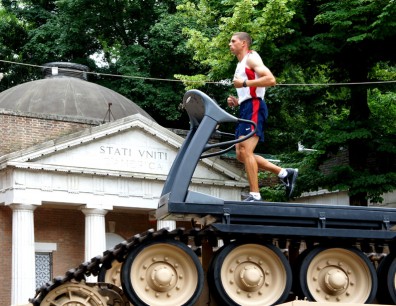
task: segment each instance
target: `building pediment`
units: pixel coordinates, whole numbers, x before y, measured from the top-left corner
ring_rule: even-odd
[[[34,169],[102,174],[106,171],[108,175],[129,175],[133,173],[137,175],[153,175],[162,177],[167,175],[175,157],[184,139],[176,134],[148,119],[138,114],[96,127],[90,128],[80,132],[35,146],[0,158],[1,167],[11,166]],[[217,158],[201,160],[195,172],[194,178],[244,181],[241,170],[234,167]]]
[[[165,179],[184,139],[176,134],[139,114],[121,119],[91,128],[0,157],[0,203],[26,202],[27,197],[34,204],[60,202],[80,204],[95,203],[103,203],[100,207],[127,206],[155,208]],[[203,192],[232,199],[240,195],[240,190],[248,185],[243,171],[217,157],[200,160],[192,179],[191,188]],[[131,204],[130,197],[142,199]],[[234,188],[234,193],[229,191]]]

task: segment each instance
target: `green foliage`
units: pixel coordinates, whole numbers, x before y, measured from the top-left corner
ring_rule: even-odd
[[[213,80],[230,79],[233,74],[235,61],[227,46],[231,37],[232,33],[240,31],[249,31],[255,42],[253,48],[263,43],[270,43],[275,38],[292,31],[286,26],[293,16],[294,12],[290,7],[294,0],[273,0],[265,2],[252,0],[236,1],[211,1],[205,0],[194,4],[189,1],[184,1],[184,4],[177,6],[183,15],[192,19],[195,23],[195,27],[184,28],[183,31],[189,38],[187,46],[194,50],[194,59],[209,70],[208,75],[209,80]]]
[[[396,128],[393,124],[396,114],[394,93],[382,95],[376,88],[370,96],[370,104],[373,116],[367,122],[353,122],[340,119],[334,122],[317,135],[317,142],[315,148],[321,150],[313,156],[304,157],[304,164],[308,167],[303,167],[303,171],[315,173],[321,172],[322,176],[317,176],[316,186],[333,190],[348,190],[350,195],[356,195],[362,193],[366,194],[366,199],[376,202],[382,202],[381,194],[394,190],[396,186],[395,181],[396,170],[395,166],[396,146],[395,134]],[[351,158],[347,153],[348,148],[356,141],[364,142],[366,151],[359,154],[367,154],[366,164],[354,169],[342,156]],[[336,161],[345,160],[342,163]]]
[[[230,78],[235,62],[225,46],[234,31],[247,31],[252,35],[255,49],[264,56],[264,61],[272,65],[279,83],[321,84],[343,82],[367,81],[369,77],[380,76],[390,72],[395,57],[390,54],[396,49],[386,47],[384,41],[395,38],[395,33],[384,29],[385,23],[394,29],[394,21],[390,16],[395,13],[394,1],[375,1],[354,0],[350,1],[324,1],[318,2],[286,1],[200,1],[195,5],[188,1],[178,8],[195,21],[197,26],[183,30],[189,37],[188,47],[194,49],[194,59],[202,63],[210,80]],[[302,86],[298,87],[281,86],[267,91],[266,99],[269,105],[270,116],[266,133],[267,144],[259,149],[265,152],[265,148],[271,152],[291,152],[298,140],[320,151],[305,157],[300,155],[300,169],[299,192],[323,188],[349,190],[351,195],[363,193],[370,199],[379,201],[378,194],[394,189],[396,184],[389,180],[394,172],[392,149],[396,143],[389,132],[394,130],[393,110],[384,116],[384,105],[374,104],[376,98],[383,103],[387,100],[394,104],[394,96],[388,93],[384,95],[361,87]],[[357,147],[363,147],[368,159],[374,160],[374,164],[380,164],[385,153],[388,167],[368,167],[363,171],[348,164],[337,166],[323,173],[320,167],[343,147],[355,153]],[[277,186],[272,197],[267,188],[262,189],[265,198],[276,199]],[[385,179],[380,184],[373,182],[372,175],[384,175]],[[381,70],[377,65],[385,59],[389,59],[387,67]],[[350,162],[356,157],[351,153]]]
[[[189,90],[198,88],[203,86],[206,84],[207,78],[205,75],[199,75],[189,76],[177,74],[175,74],[175,78],[182,80],[185,87],[185,90]]]
[[[270,187],[266,186],[260,188],[260,193],[262,197],[263,201],[276,202],[285,202],[288,200],[285,195],[285,192],[284,187],[280,186],[282,185],[276,185],[278,186],[274,186]]]
[[[186,48],[181,28],[189,25],[188,20],[182,20],[175,14],[176,6],[175,1],[162,1],[150,0],[142,2],[138,0],[132,1],[127,0],[105,1],[79,0],[72,1],[60,0],[58,1],[25,1],[18,6],[6,3],[6,13],[10,16],[16,16],[15,20],[23,24],[22,30],[27,39],[20,41],[12,38],[22,54],[20,61],[38,65],[54,61],[69,61],[87,65],[92,70],[103,74],[99,76],[91,75],[89,80],[118,91],[149,111],[158,122],[168,126],[177,125],[181,114],[178,105],[184,92],[182,83],[173,79],[175,73],[192,74],[197,71],[197,64],[191,62],[191,55]],[[95,63],[90,57],[99,54],[103,56],[103,63]],[[104,74],[120,74],[126,78],[107,78]],[[0,35],[5,40],[5,32]],[[12,50],[18,50],[15,45]]]
[[[25,56],[23,49],[23,45],[28,40],[27,27],[26,23],[18,18],[17,14],[5,8],[11,4],[6,2],[0,8],[0,59],[8,61],[22,60]],[[0,62],[0,71],[4,74],[4,78],[0,83],[0,91],[1,91],[24,82],[36,79],[38,74],[35,74],[32,70],[25,66],[11,66]]]

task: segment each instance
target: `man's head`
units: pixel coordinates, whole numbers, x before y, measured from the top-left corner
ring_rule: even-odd
[[[230,50],[234,55],[238,55],[243,50],[249,50],[250,46],[251,46],[252,40],[249,34],[245,32],[237,32],[232,35],[232,36],[229,44]]]
[[[232,35],[238,37],[241,41],[245,41],[246,42],[248,47],[250,48],[251,44],[252,44],[252,40],[249,34],[245,32],[237,32]]]

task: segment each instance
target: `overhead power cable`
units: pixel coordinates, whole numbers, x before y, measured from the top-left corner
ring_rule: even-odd
[[[162,78],[147,77],[126,75],[104,73],[87,71],[84,71],[84,73],[98,76],[115,77],[121,78],[136,79],[156,81],[180,82],[185,83],[198,83],[213,84],[230,86],[233,84],[231,80],[211,81],[189,80],[185,80]],[[277,86],[342,86],[359,85],[382,84],[387,84],[396,83],[396,80],[390,80],[388,81],[377,81],[357,82],[323,83],[277,83],[276,87]],[[43,69],[48,68],[49,70],[53,66],[36,65],[17,62],[5,60],[0,60],[0,62],[16,65],[26,66]],[[59,66],[58,70],[69,71],[74,71],[76,70],[65,68],[60,68]]]

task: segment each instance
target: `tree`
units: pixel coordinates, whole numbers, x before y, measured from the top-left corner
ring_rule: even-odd
[[[56,1],[17,1],[2,0],[3,12],[9,18],[13,18],[14,22],[9,25],[10,31],[1,31],[0,39],[4,39],[8,37],[10,52],[0,52],[2,58],[15,62],[19,62],[29,65],[42,65],[49,62],[56,61],[69,61],[87,65],[93,67],[93,60],[89,60],[89,55],[99,50],[100,45],[88,35],[88,33],[77,27],[68,19],[66,14],[62,14],[56,4]],[[13,65],[12,66],[7,65],[7,78],[9,82],[9,87],[28,81],[40,78],[41,71],[36,68],[31,68]],[[17,36],[14,32],[18,31]]]
[[[205,64],[208,70],[207,77],[221,79],[231,75],[232,58],[225,47],[230,36],[235,31],[248,31],[256,43],[252,46],[263,55],[265,60],[278,77],[278,83],[294,81],[304,83],[361,83],[376,79],[377,65],[384,63],[393,68],[395,61],[395,47],[388,42],[395,40],[395,1],[366,1],[362,0],[344,1],[295,1],[291,0],[275,1],[267,0],[257,1],[245,0],[220,2],[207,0],[194,5],[187,1],[179,7],[187,15],[196,20],[196,28],[186,30],[190,37],[188,45],[194,49],[195,59]],[[321,151],[300,162],[303,172],[300,181],[300,191],[323,187],[349,190],[352,205],[366,205],[368,199],[380,201],[380,194],[395,189],[395,152],[394,125],[379,119],[370,110],[371,87],[363,84],[340,87],[325,86],[292,88],[282,87],[268,91],[267,101],[279,118],[270,120],[279,135],[287,136],[288,141],[302,139]],[[324,162],[343,147],[348,149],[349,163],[328,169],[323,173],[320,169]],[[374,96],[382,100],[389,96],[384,88]],[[282,150],[291,152],[290,146],[284,145]],[[294,154],[288,161],[295,161],[299,157]]]
[[[93,71],[101,73],[98,75],[92,74],[89,80],[119,92],[147,110],[160,124],[178,127],[181,113],[178,108],[184,92],[182,84],[174,80],[173,75],[177,73],[194,73],[195,66],[185,64],[190,62],[191,55],[184,46],[185,41],[181,31],[181,26],[187,26],[186,22],[177,19],[174,1],[165,0],[133,1],[122,0],[108,1],[79,0],[73,1],[62,0],[56,1],[16,1],[2,0],[4,11],[8,16],[13,16],[24,35],[8,36],[5,32],[0,33],[0,40],[10,38],[16,43],[12,50],[20,50],[17,57],[13,56],[10,60],[39,66],[51,61],[68,61],[86,65]],[[39,78],[40,70],[24,69],[30,80]],[[99,54],[103,57],[102,66],[95,63],[91,56]],[[13,78],[14,65],[6,76],[8,80]],[[105,76],[109,74],[121,77]],[[18,78],[20,83],[25,79]],[[8,26],[4,21],[4,27]]]
[[[0,55],[3,60],[12,61],[20,57],[23,52],[22,49],[23,45],[28,39],[25,26],[23,22],[17,18],[17,16],[0,5]],[[30,77],[27,71],[26,67],[16,66],[18,67],[11,67],[8,65],[0,64],[1,69],[5,76],[0,85],[0,91],[16,85],[22,82],[26,82]]]
[[[391,65],[395,65],[396,61],[395,55],[396,47],[388,43],[396,38],[396,20],[394,16],[396,9],[396,3],[392,1],[369,1],[355,0],[353,1],[325,1],[318,6],[319,12],[313,19],[319,27],[311,38],[321,43],[316,51],[317,57],[316,61],[326,61],[333,69],[332,77],[340,82],[360,83],[375,80],[376,66],[380,63],[387,62]],[[343,136],[342,142],[338,143],[338,147],[347,145],[349,159],[349,166],[335,168],[325,180],[331,188],[340,187],[340,180],[344,187],[350,191],[350,205],[367,205],[368,198],[379,202],[381,193],[395,189],[395,142],[391,140],[395,129],[390,134],[386,131],[390,125],[373,114],[370,108],[369,98],[372,91],[368,85],[356,85],[348,87],[349,95],[346,106],[349,114],[332,126],[333,130],[326,131],[325,136],[337,130],[338,136],[332,139],[339,139]],[[326,151],[334,147],[337,141],[328,147],[321,146]]]

